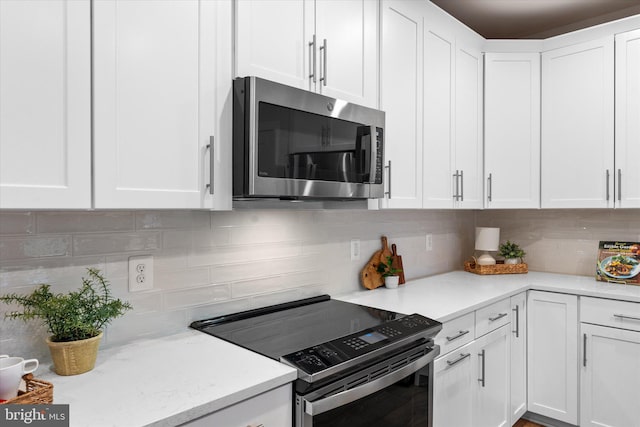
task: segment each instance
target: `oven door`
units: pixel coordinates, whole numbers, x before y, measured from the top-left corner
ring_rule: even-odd
[[[402,357],[395,357],[353,374],[336,383],[331,383],[305,395],[296,394],[296,427],[432,427],[433,383],[433,362],[439,353],[439,346],[424,349],[423,355],[402,364]]]

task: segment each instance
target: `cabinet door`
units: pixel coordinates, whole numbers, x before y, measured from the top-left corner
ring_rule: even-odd
[[[512,311],[511,320],[510,353],[510,425],[512,425],[526,413],[527,409],[527,325],[526,291],[510,298]]]
[[[616,206],[624,208],[640,208],[640,171],[637,166],[637,160],[640,156],[640,30],[615,35],[616,53],[615,57],[616,63],[616,107],[615,162],[616,172],[615,176],[616,188],[615,192]]]
[[[94,4],[94,121],[95,208],[199,208],[212,203],[207,187],[209,156],[214,156],[214,172],[227,174],[226,183],[214,182],[214,189],[230,208],[230,125],[226,125],[224,134],[220,133],[219,123],[230,121],[230,115],[223,121],[221,108],[230,111],[231,67],[231,5],[230,1],[166,0],[158,1],[134,0],[123,2],[103,0]],[[217,37],[227,38],[229,45],[225,46]],[[207,147],[214,136],[212,153]]]
[[[542,107],[541,202],[542,208],[600,208],[613,206],[614,153],[614,40],[612,36],[542,53]]]
[[[581,372],[580,426],[640,427],[640,407],[638,403],[638,390],[640,386],[640,332],[599,326],[583,323],[581,329],[583,340],[583,352]]]
[[[423,204],[425,208],[452,208],[455,189],[455,178],[452,173],[453,156],[454,126],[453,119],[454,115],[453,94],[455,86],[455,37],[451,29],[444,25],[440,25],[435,21],[428,21],[424,34],[424,141],[423,164],[424,162],[423,185],[424,200]]]
[[[539,208],[540,202],[540,55],[536,53],[485,53],[485,142],[485,207],[490,208]]]
[[[475,47],[462,45],[459,41],[456,46],[455,75],[455,137],[454,154],[455,164],[454,168],[459,176],[458,197],[454,197],[455,207],[470,209],[480,209],[483,205],[483,96],[483,63],[482,52]]]
[[[423,147],[422,118],[422,83],[423,27],[422,8],[419,2],[383,0],[382,5],[381,100],[381,108],[386,112],[385,137],[385,158],[387,162],[388,198],[383,201],[384,206],[390,208],[422,208],[422,200]]]
[[[528,363],[528,410],[546,416],[575,425],[578,421],[577,405],[578,389],[577,376],[578,368],[577,364],[578,356],[577,340],[578,330],[577,307],[577,296],[530,290],[527,303],[528,325],[527,359]]]
[[[475,342],[471,342],[441,357],[434,362],[434,390],[433,427],[447,427],[470,426],[474,425],[473,409],[474,395],[477,379],[475,367],[477,359]]]
[[[309,45],[313,41],[314,27],[314,0],[236,0],[236,23],[235,36],[236,74],[241,77],[256,76],[303,89],[313,90],[315,86],[313,79],[309,77],[313,72],[314,49],[318,46]],[[316,83],[319,76],[315,76]]]
[[[315,0],[315,25],[318,47],[318,70],[319,76],[317,91],[326,95],[373,108],[377,107],[378,33],[378,2],[366,0]]]
[[[90,38],[91,30],[90,1],[50,1],[28,2],[20,0],[1,0],[0,8],[0,208],[34,209],[43,208],[54,209],[91,208],[91,53]]]
[[[476,340],[477,359],[476,363],[477,371],[477,380],[474,386],[476,396],[473,423],[468,425],[480,427],[484,426],[491,427],[506,427],[510,425],[509,406],[509,374],[510,364],[509,347],[510,341],[509,332],[510,325],[506,325]]]

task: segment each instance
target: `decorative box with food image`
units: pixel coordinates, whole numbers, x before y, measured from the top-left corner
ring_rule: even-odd
[[[628,242],[600,241],[596,271],[596,280],[624,284],[640,285],[640,243],[636,242]]]

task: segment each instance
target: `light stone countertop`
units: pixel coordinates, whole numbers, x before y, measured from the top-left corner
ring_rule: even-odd
[[[530,289],[580,295],[629,301],[640,302],[640,286],[612,284],[596,281],[595,277],[577,276],[537,272],[531,272],[524,274],[478,275],[462,271],[456,271],[438,275],[409,281],[395,289],[389,289],[382,287],[372,290],[364,290],[334,297],[337,299],[405,314],[418,313],[442,322],[448,321],[486,305]]]
[[[296,370],[271,359],[195,330],[188,330],[183,333],[156,339],[140,340],[127,345],[100,350],[94,370],[77,376],[58,376],[43,365],[36,376],[54,384],[54,404],[70,404],[70,427],[100,427],[175,426],[218,410],[295,380],[297,376]]]
[[[54,384],[54,403],[70,403],[70,426],[78,427],[174,426],[213,412],[292,381],[297,377],[295,369],[224,341],[194,330],[187,330],[183,333],[156,339],[140,340],[127,345],[100,350],[95,370],[82,375],[66,377],[56,375],[43,365],[36,376]],[[589,277],[533,272],[526,274],[488,275],[482,276],[459,271],[409,281],[396,289],[380,288],[336,296],[337,299],[407,314],[416,313],[444,322],[506,297],[531,289],[640,302],[640,286],[609,284],[595,281],[594,277]]]

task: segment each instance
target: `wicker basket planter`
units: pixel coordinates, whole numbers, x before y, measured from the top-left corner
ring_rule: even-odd
[[[46,341],[48,346],[54,363],[54,369],[57,374],[65,376],[81,374],[89,371],[94,368],[98,349],[103,334],[102,332],[95,337],[83,340],[66,342],[54,342],[47,338]]]

